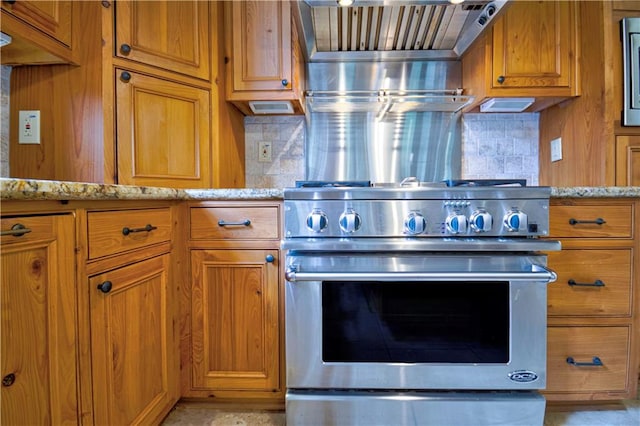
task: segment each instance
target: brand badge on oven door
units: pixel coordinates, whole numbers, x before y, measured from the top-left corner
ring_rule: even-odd
[[[535,381],[538,379],[538,375],[535,372],[526,370],[516,370],[508,374],[509,378],[513,381],[523,383],[527,383]]]

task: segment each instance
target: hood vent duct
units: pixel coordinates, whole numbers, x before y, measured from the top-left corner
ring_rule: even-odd
[[[335,0],[299,0],[296,4],[308,62],[370,60],[445,60],[458,59],[477,37],[489,26],[489,22],[497,16],[508,0],[468,0],[460,4],[453,4],[446,0],[378,0],[356,0],[350,7],[340,7]]]

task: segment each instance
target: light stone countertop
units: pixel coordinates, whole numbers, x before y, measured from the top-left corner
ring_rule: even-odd
[[[0,199],[5,200],[203,200],[227,200],[231,201],[244,200],[283,200],[283,190],[274,188],[210,189],[174,189],[170,188],[72,182],[7,178],[0,178]],[[551,198],[640,198],[640,187],[552,187]]]

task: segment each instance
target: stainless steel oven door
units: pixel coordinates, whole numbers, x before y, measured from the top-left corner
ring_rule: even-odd
[[[546,256],[541,254],[469,253],[351,253],[291,253],[287,256],[286,317],[287,388],[292,389],[376,389],[421,390],[429,389],[502,390],[544,389],[546,382],[546,318],[547,284],[555,280],[555,274],[546,269]]]

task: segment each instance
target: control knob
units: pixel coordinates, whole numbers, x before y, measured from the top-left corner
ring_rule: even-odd
[[[404,222],[405,232],[411,235],[416,235],[424,232],[426,227],[426,221],[422,214],[418,212],[411,212],[407,217]]]
[[[360,228],[361,224],[361,219],[359,215],[352,209],[346,209],[341,215],[339,219],[339,225],[342,231],[348,233],[352,233],[356,231]]]
[[[474,232],[478,233],[483,232],[487,232],[491,230],[493,221],[492,217],[490,213],[483,209],[479,209],[474,211],[470,217],[470,225]]]
[[[452,234],[457,234],[466,233],[468,223],[467,219],[465,215],[457,212],[456,212],[446,217],[446,226],[448,231]]]
[[[504,223],[507,229],[512,232],[522,231],[526,231],[528,228],[528,218],[526,214],[514,208],[507,212],[504,218]]]
[[[327,227],[328,223],[328,219],[326,215],[323,211],[318,209],[314,209],[307,217],[306,222],[308,229],[314,232],[321,232]]]

